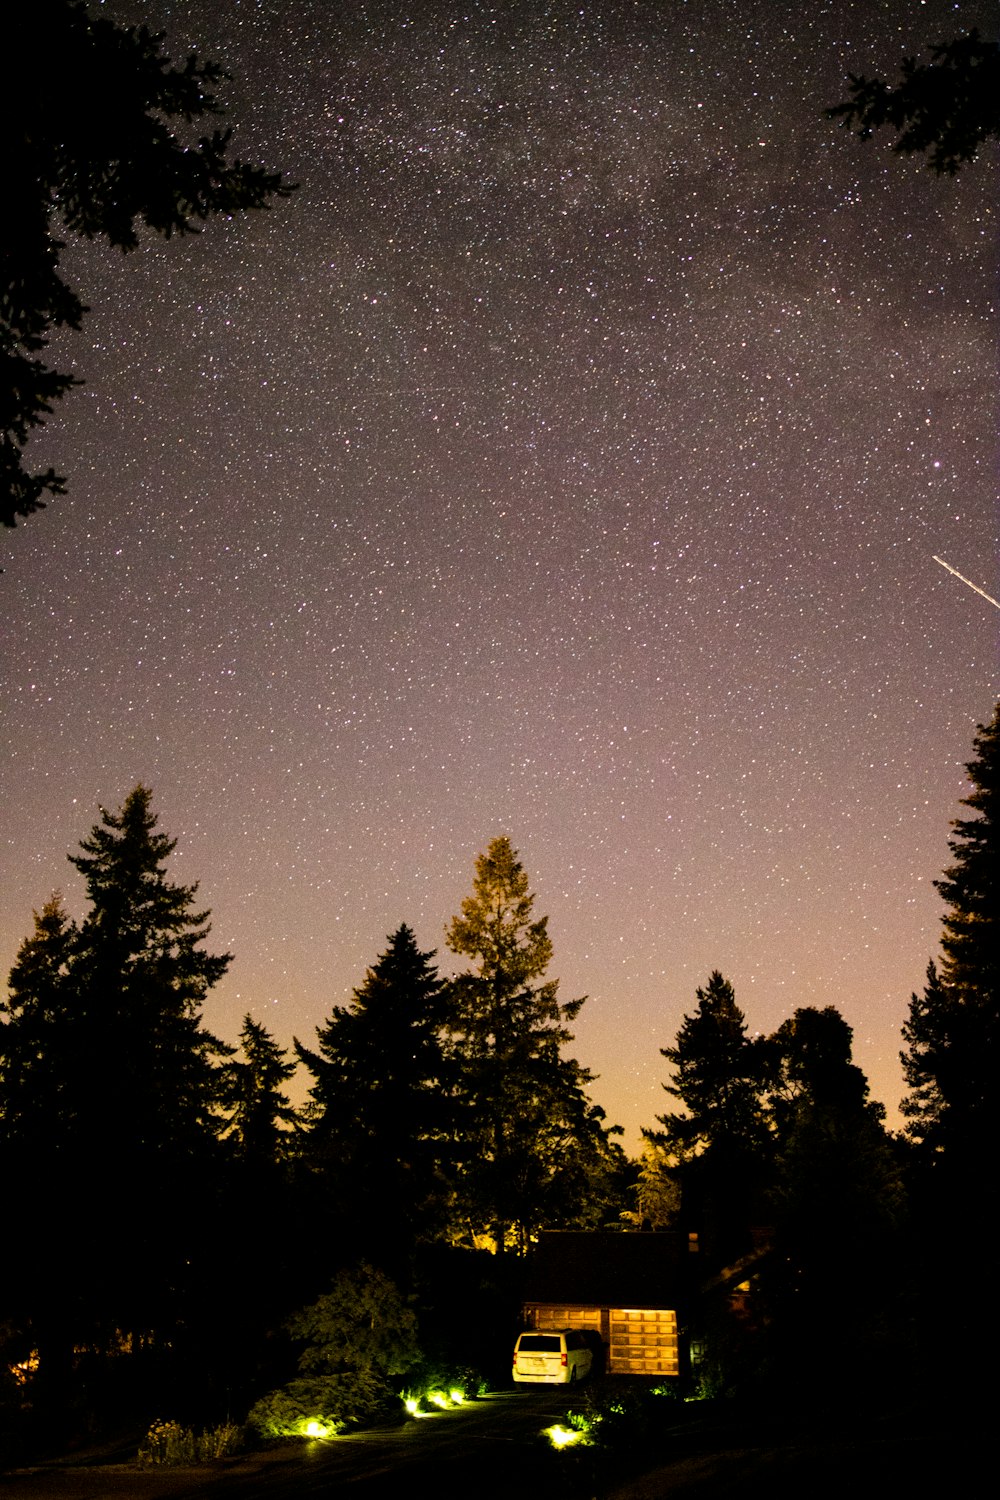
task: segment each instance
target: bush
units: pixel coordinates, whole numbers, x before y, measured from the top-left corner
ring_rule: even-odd
[[[587,1442],[600,1448],[629,1451],[641,1448],[658,1437],[666,1420],[675,1415],[669,1408],[681,1397],[677,1385],[667,1384],[652,1387],[630,1383],[619,1385],[610,1381],[589,1388],[583,1409],[571,1412],[566,1419],[571,1427],[586,1434]]]
[[[400,1399],[383,1379],[369,1371],[357,1371],[295,1380],[261,1398],[250,1411],[247,1423],[263,1437],[305,1436],[310,1437],[329,1437],[347,1428],[402,1413]]]
[[[298,1358],[299,1377],[260,1399],[251,1410],[248,1422],[261,1436],[329,1437],[346,1428],[402,1413],[402,1404],[388,1380],[413,1368],[419,1361],[416,1317],[395,1284],[381,1272],[364,1263],[336,1277],[329,1292],[293,1316],[286,1325],[293,1338],[305,1344]]]
[[[293,1338],[306,1344],[298,1360],[302,1376],[330,1374],[342,1371],[378,1371],[385,1375],[402,1374],[419,1360],[416,1317],[397,1287],[387,1276],[364,1262],[355,1269],[339,1273],[328,1292],[289,1319],[287,1326]]]
[[[469,1365],[431,1359],[422,1359],[408,1371],[405,1380],[404,1397],[414,1400],[423,1405],[440,1405],[434,1398],[435,1393],[442,1393],[446,1398],[446,1405],[454,1405],[477,1399],[487,1393],[489,1386],[482,1374]]]

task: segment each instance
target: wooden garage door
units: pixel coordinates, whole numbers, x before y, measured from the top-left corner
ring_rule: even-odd
[[[650,1309],[611,1309],[610,1317],[609,1371],[616,1373],[628,1373],[674,1375],[679,1374],[677,1323],[675,1311]]]
[[[570,1328],[601,1331],[601,1309],[578,1306],[560,1306],[546,1305],[537,1307],[535,1311],[534,1325],[538,1330]]]

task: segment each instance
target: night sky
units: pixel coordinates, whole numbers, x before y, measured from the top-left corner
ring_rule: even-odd
[[[899,1025],[939,938],[939,876],[976,729],[996,700],[996,609],[933,561],[936,554],[996,595],[996,151],[948,181],[823,119],[822,108],[845,97],[847,72],[896,72],[901,57],[995,15],[993,5],[830,0],[383,4],[220,0],[134,5],[115,0],[106,12],[164,30],[176,60],[192,46],[226,61],[236,152],[286,170],[300,190],[270,210],[125,256],[101,246],[71,247],[63,263],[91,310],[82,332],[53,340],[54,361],[85,378],[29,449],[29,464],[67,473],[71,491],[2,539],[4,810],[1,962],[5,970],[54,887],[82,915],[82,884],[64,856],[140,780],[152,785],[163,829],[180,840],[170,870],[214,910],[212,947],[236,956],[204,1019],[231,1041],[248,1010],[288,1046],[344,1002],[401,921],[452,970],[443,929],[471,888],[475,855],[502,832],[518,847],[552,936],[564,1000],[587,992],[573,1047],[630,1150],[668,1101],[661,1055],[714,967],[731,979],[752,1031],[770,1032],[799,1005],[837,1005],[854,1028],[856,1057],[892,1114],[901,1094]]]

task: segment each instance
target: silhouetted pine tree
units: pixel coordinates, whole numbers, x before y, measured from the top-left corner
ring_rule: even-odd
[[[240,1036],[240,1055],[231,1061],[225,1069],[224,1099],[228,1116],[227,1139],[239,1162],[245,1167],[262,1174],[276,1171],[286,1159],[301,1115],[281,1088],[295,1075],[296,1067],[266,1028],[246,1014]]]
[[[431,953],[419,950],[412,930],[404,924],[389,939],[389,944],[354,993],[350,1007],[335,1007],[327,1023],[318,1028],[315,1051],[295,1042],[297,1054],[313,1074],[311,1118],[303,1143],[304,1158],[325,1184],[326,1200],[338,1210],[341,1240],[383,1266],[405,1260],[414,1243],[436,1236],[444,1222],[449,1188],[448,1164],[451,1152],[450,1108],[444,1083],[442,986]]]
[[[909,1095],[902,1105],[909,1132],[929,1173],[967,1200],[966,1212],[996,1201],[996,1163],[1000,1140],[1000,1116],[996,1101],[996,1082],[1000,1060],[1000,730],[1000,703],[988,725],[978,727],[975,758],[966,766],[973,789],[961,803],[975,815],[954,821],[949,845],[954,861],[935,884],[948,906],[943,921],[941,964],[930,963],[924,993],[912,997],[909,1018],[902,1031],[906,1049],[901,1055]]]
[[[17,1229],[2,1239],[6,1265],[0,1284],[15,1317],[30,1324],[45,1380],[59,1385],[76,1359],[170,1344],[187,1312],[211,1228],[218,1184],[219,1074],[215,1061],[229,1051],[202,1027],[200,1006],[230,961],[203,951],[208,914],[195,908],[195,888],[170,883],[163,867],[175,844],[155,829],[148,788],[137,786],[117,813],[106,812],[71,861],[84,877],[91,909],[78,929],[68,922],[57,902],[48,903],[14,965],[0,1038],[0,1142]]]
[[[684,1106],[685,1113],[669,1113],[658,1118],[662,1130],[643,1132],[675,1165],[682,1196],[681,1222],[701,1235],[703,1246],[713,1258],[731,1257],[747,1244],[750,1226],[767,1218],[765,1195],[771,1168],[772,1146],[765,1099],[770,1053],[765,1045],[748,1037],[744,1015],[736,1003],[733,986],[716,970],[705,987],[697,990],[698,1009],[684,1018],[674,1046],[660,1050],[673,1069],[673,1081],[662,1086]]]
[[[773,1051],[772,1110],[778,1144],[771,1200],[775,1247],[763,1271],[769,1312],[769,1343],[786,1386],[799,1387],[807,1370],[809,1385],[857,1382],[861,1370],[877,1364],[881,1381],[893,1348],[899,1344],[904,1198],[901,1167],[883,1124],[884,1106],[868,1099],[868,1079],[852,1060],[852,1030],[835,1007],[798,1009],[769,1041]]]

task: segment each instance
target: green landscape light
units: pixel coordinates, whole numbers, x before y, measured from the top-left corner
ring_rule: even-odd
[[[557,1424],[544,1430],[544,1432],[554,1447],[560,1450],[581,1442],[585,1440],[585,1433],[581,1431],[575,1431]]]
[[[305,1424],[304,1431],[306,1436],[313,1438],[319,1438],[324,1439],[336,1435],[336,1428],[317,1419],[309,1419]]]

